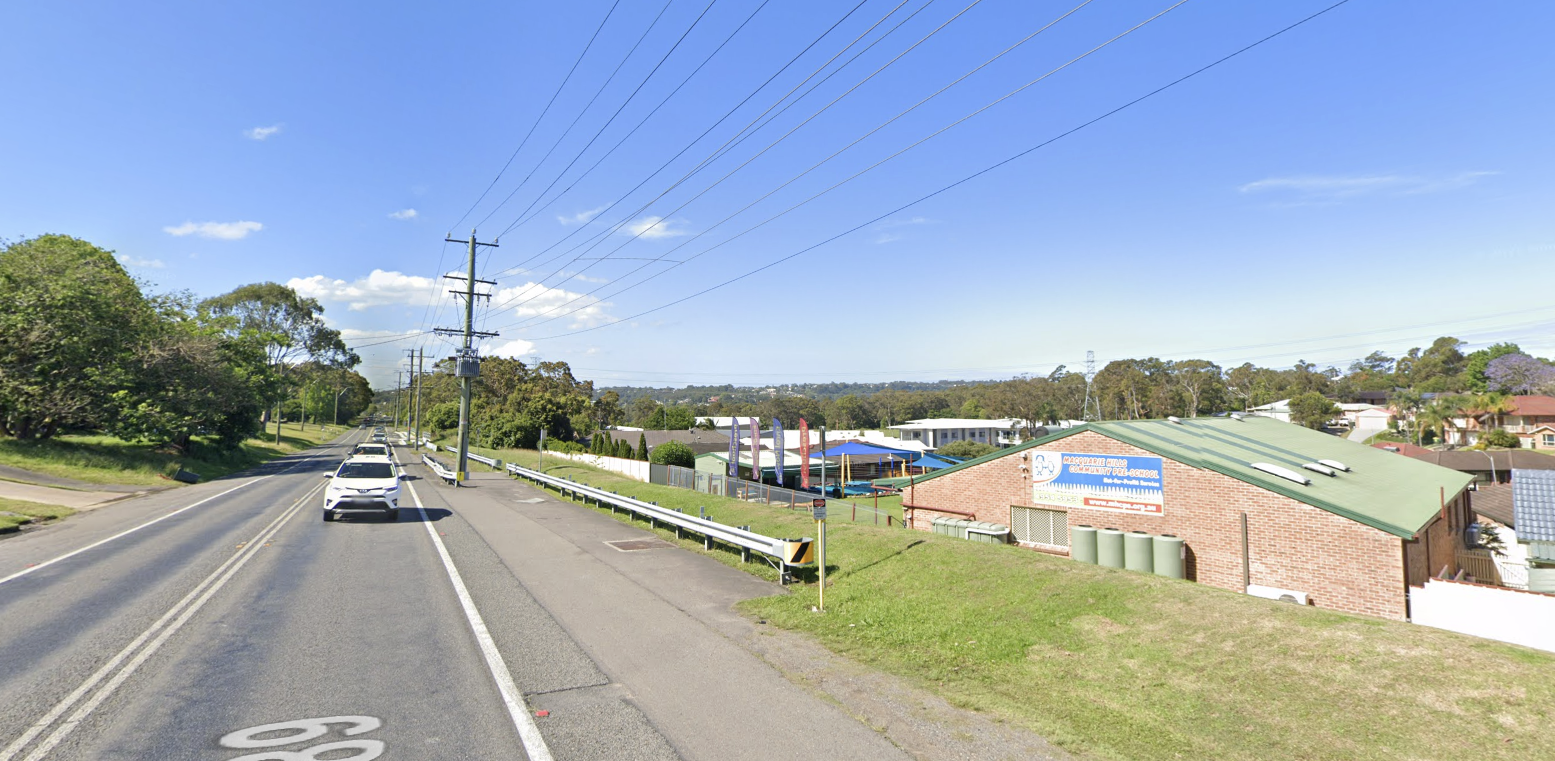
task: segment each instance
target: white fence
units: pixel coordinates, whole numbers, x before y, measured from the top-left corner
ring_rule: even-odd
[[[645,483],[650,481],[648,462],[637,460],[588,454],[571,454],[547,450],[544,454],[545,458],[557,457],[583,463]]]
[[[1423,588],[1410,588],[1411,619],[1414,623],[1548,651],[1555,652],[1555,595],[1551,595],[1456,581],[1431,579]]]

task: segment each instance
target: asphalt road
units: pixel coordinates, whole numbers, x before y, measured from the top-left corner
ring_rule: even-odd
[[[754,578],[679,549],[630,555],[603,543],[642,532],[505,480],[477,481],[465,490],[434,484],[427,469],[413,464],[398,522],[320,520],[323,479],[360,435],[358,431],[333,444],[275,462],[252,474],[124,501],[0,544],[0,761],[139,759],[301,760],[394,758],[441,759],[907,758],[903,752],[835,706],[791,684],[764,662],[729,641],[732,600],[777,591]]]

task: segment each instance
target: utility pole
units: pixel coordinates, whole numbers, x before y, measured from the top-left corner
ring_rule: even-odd
[[[496,337],[498,333],[474,331],[474,303],[477,296],[489,298],[489,294],[477,294],[475,288],[477,282],[495,286],[495,281],[476,280],[476,254],[478,246],[497,247],[497,242],[483,243],[477,242],[476,233],[473,229],[468,240],[461,240],[445,237],[446,242],[465,243],[468,247],[467,276],[444,275],[444,279],[465,280],[464,291],[450,291],[456,295],[465,297],[465,317],[463,330],[448,328],[434,328],[436,333],[446,335],[463,335],[463,343],[455,362],[455,375],[459,378],[461,389],[458,454],[456,470],[456,485],[466,480],[468,469],[468,459],[471,413],[471,402],[473,379],[479,375],[479,357],[472,343],[475,337]]]
[[[339,422],[338,409],[340,397],[345,393],[351,389],[347,388],[343,388],[335,395],[335,399],[333,421],[334,425],[338,426]]]
[[[421,445],[421,429],[422,417],[421,394],[424,372],[424,348],[418,350],[416,391],[415,396],[415,430],[416,448],[419,449]]]
[[[390,427],[392,429],[398,427],[399,419],[401,393],[400,395],[401,381],[403,371],[396,371],[396,385],[394,391],[394,412]]]

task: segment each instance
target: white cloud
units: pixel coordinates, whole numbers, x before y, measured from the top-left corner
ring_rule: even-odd
[[[686,230],[673,226],[684,224],[684,220],[667,220],[659,216],[647,216],[625,226],[621,231],[646,239],[658,239],[682,236],[688,234]]]
[[[505,309],[513,316],[520,318],[537,317],[541,320],[558,317],[570,328],[595,326],[615,320],[604,309],[611,305],[596,298],[558,288],[543,287],[531,282],[520,286],[501,289],[494,295],[492,303],[500,306],[512,300],[515,304]]]
[[[263,141],[282,130],[283,125],[279,123],[274,125],[266,127],[255,127],[244,131],[244,136],[250,139],[258,141]]]
[[[483,349],[482,356],[489,356],[504,357],[521,360],[534,353],[535,346],[533,342],[521,339],[513,339],[499,346]]]
[[[607,208],[605,205],[591,210],[583,211],[573,215],[569,216],[562,215],[557,217],[557,221],[564,225],[576,225],[588,223]]]
[[[601,284],[610,282],[609,279],[589,276],[579,273],[572,275],[572,279],[578,280],[583,282]]]
[[[196,223],[189,221],[181,225],[163,227],[165,232],[176,237],[184,237],[192,234],[204,238],[227,240],[238,240],[263,229],[263,224],[253,221],[221,222],[208,222]]]
[[[911,226],[915,226],[935,223],[935,221],[921,216],[915,216],[907,218],[886,220],[874,225],[872,229],[878,232],[872,243],[883,244],[905,239],[907,236],[905,232],[888,232],[893,229]]]
[[[431,278],[406,275],[396,271],[386,271],[375,269],[367,276],[350,282],[319,275],[303,278],[292,278],[285,283],[301,295],[325,302],[345,303],[352,312],[379,306],[409,306],[424,307],[433,301],[437,294],[438,282]]]
[[[153,259],[141,259],[122,254],[114,256],[120,263],[129,268],[150,269],[161,269],[166,266],[161,260]]]
[[[413,208],[408,208],[406,209],[390,213],[388,216],[393,219],[400,220],[408,220],[418,218],[418,212]]]
[[[1490,171],[1470,171],[1444,176],[1421,176],[1394,174],[1360,175],[1308,175],[1268,178],[1245,184],[1237,189],[1242,193],[1274,193],[1304,201],[1332,202],[1348,198],[1374,194],[1409,195],[1439,192],[1468,186],[1478,182],[1481,178],[1498,174]]]

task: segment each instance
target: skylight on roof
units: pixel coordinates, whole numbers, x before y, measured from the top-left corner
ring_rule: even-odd
[[[1255,462],[1250,464],[1250,467],[1293,482],[1303,485],[1310,485],[1312,480],[1294,471],[1284,467],[1264,462]]]
[[[1317,461],[1320,464],[1341,472],[1348,472],[1352,469],[1342,462],[1330,459],[1321,459]]]
[[[1337,474],[1335,470],[1325,465],[1314,462],[1303,464],[1303,468],[1310,471],[1319,473],[1334,478]]]

